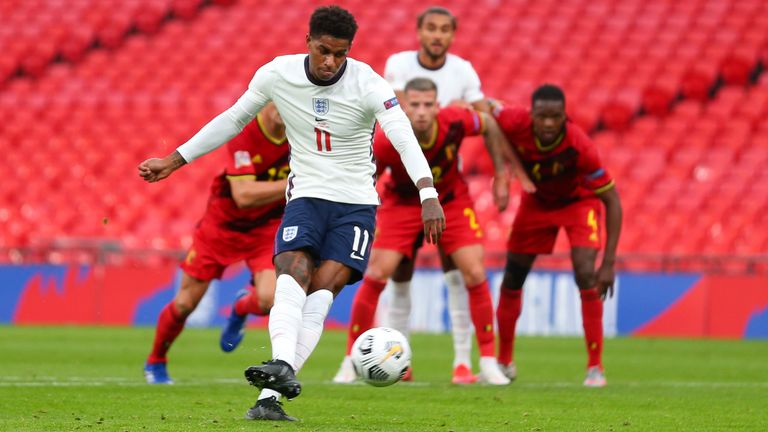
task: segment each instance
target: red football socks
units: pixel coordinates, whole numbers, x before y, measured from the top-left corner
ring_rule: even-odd
[[[481,357],[493,357],[495,353],[493,321],[493,305],[488,286],[487,280],[473,286],[467,286],[469,301],[470,312],[475,330],[479,351]]]
[[[152,350],[147,360],[148,363],[163,363],[167,362],[166,355],[172,344],[184,328],[186,317],[180,314],[175,305],[173,300],[162,309],[158,319],[155,337]]]
[[[348,356],[351,351],[352,346],[357,338],[364,332],[372,327],[379,298],[386,285],[386,281],[378,281],[365,276],[354,298],[352,306],[346,352]]]
[[[250,314],[263,316],[268,314],[268,312],[263,310],[259,305],[259,300],[256,294],[253,289],[250,289],[248,294],[245,295],[237,300],[236,301],[234,306],[236,314],[241,316]]]
[[[603,303],[596,288],[594,288],[580,291],[583,326],[588,355],[588,367],[598,366],[602,367],[601,361],[601,357],[603,345],[603,325],[602,321],[603,311]]]
[[[513,362],[514,343],[516,322],[521,312],[521,301],[522,289],[510,289],[502,287],[500,291],[499,304],[496,312],[499,337],[499,347],[498,362],[503,365],[508,365]]]

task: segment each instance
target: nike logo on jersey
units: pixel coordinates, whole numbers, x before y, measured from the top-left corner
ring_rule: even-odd
[[[326,119],[322,119],[322,118],[315,117],[315,121],[320,122],[326,121]]]
[[[364,258],[360,256],[359,256],[354,252],[353,251],[350,255],[350,258],[357,260],[364,260]]]

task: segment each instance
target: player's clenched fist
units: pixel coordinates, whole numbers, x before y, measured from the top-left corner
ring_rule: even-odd
[[[422,218],[424,225],[424,234],[428,243],[437,244],[441,237],[446,227],[446,223],[443,210],[437,198],[432,198],[430,199],[426,199],[422,204]]]
[[[186,163],[186,162],[177,151],[163,158],[152,158],[145,161],[138,165],[139,174],[146,182],[156,182],[167,177],[177,169]]]

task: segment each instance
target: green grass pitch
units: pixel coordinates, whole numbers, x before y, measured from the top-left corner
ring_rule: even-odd
[[[753,341],[671,340],[619,338],[606,340],[605,359],[609,387],[601,389],[582,388],[585,354],[581,338],[520,338],[516,348],[520,378],[509,387],[455,386],[449,383],[452,353],[449,335],[416,335],[412,338],[415,382],[379,389],[362,384],[345,386],[330,383],[342,356],[344,333],[328,330],[300,376],[305,388],[300,397],[283,405],[288,413],[302,419],[300,423],[250,422],[242,419],[245,411],[255,401],[257,390],[247,385],[242,375],[244,368],[270,358],[268,338],[264,330],[249,330],[243,345],[230,355],[219,352],[217,329],[186,329],[170,352],[169,370],[176,383],[172,386],[147,386],[140,371],[154,332],[149,328],[5,327],[0,327],[0,431],[241,431],[264,430],[341,431],[663,431],[768,430],[768,343]]]

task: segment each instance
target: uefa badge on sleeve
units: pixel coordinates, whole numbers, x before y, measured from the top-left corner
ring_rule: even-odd
[[[282,236],[282,240],[286,242],[289,242],[296,238],[298,231],[298,226],[291,226],[287,227],[283,228]]]
[[[322,116],[328,114],[329,110],[329,98],[313,98],[313,109],[316,114]]]
[[[234,153],[234,163],[236,169],[244,167],[251,165],[251,157],[248,151],[243,150],[239,150]]]

